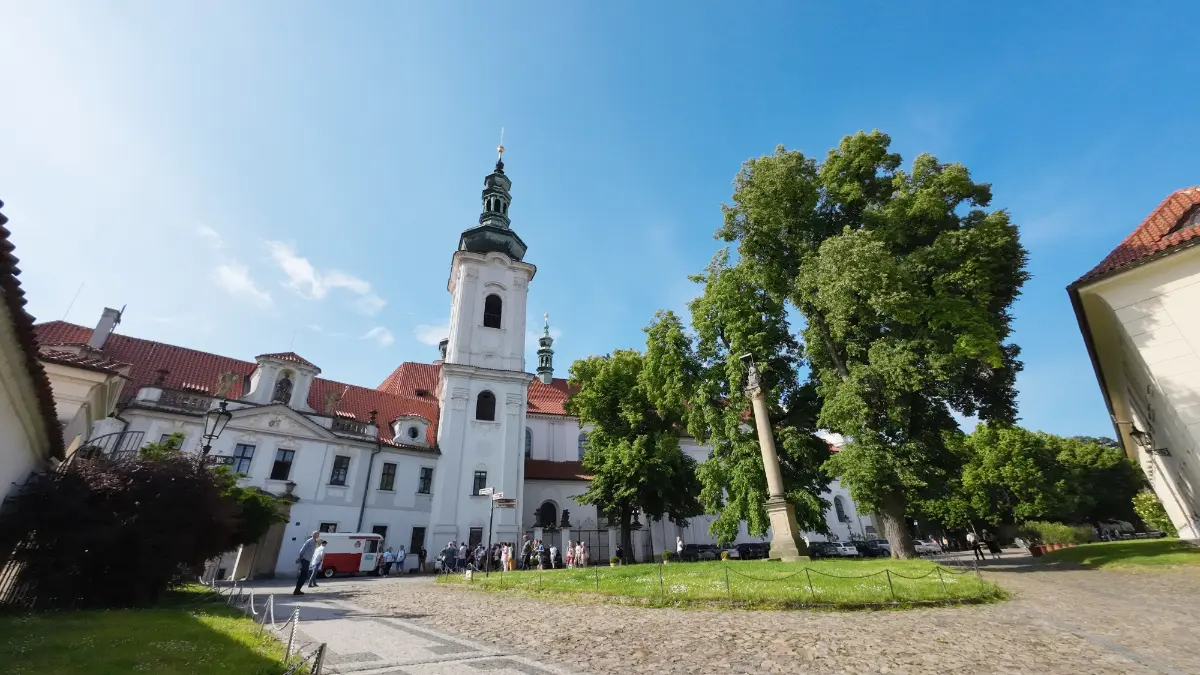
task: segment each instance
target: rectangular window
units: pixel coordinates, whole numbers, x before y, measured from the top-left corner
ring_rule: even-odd
[[[161,435],[159,443],[165,443],[173,437],[176,434],[172,433],[166,433]],[[181,442],[182,440],[182,434],[181,436]]]
[[[474,527],[469,529],[469,537],[468,546],[470,550],[474,550],[482,541],[483,533],[483,527]]]
[[[474,471],[474,477],[473,490],[471,494],[474,496],[478,496],[481,490],[487,487],[487,471]]]
[[[337,523],[326,522],[322,522],[319,526],[319,531],[322,533],[337,533]]]
[[[393,491],[395,481],[397,464],[393,463],[384,463],[382,469],[381,477],[379,487],[380,490]]]
[[[237,444],[234,449],[232,468],[235,473],[243,475],[248,475],[255,449],[255,445],[241,444]]]
[[[339,486],[345,486],[351,457],[338,454],[335,459],[329,482],[330,485]]]
[[[429,467],[421,467],[418,489],[418,494],[430,494],[433,474],[433,468]]]
[[[380,535],[386,542],[386,539],[388,528],[386,525],[376,525],[372,527],[372,533]]]
[[[408,552],[414,556],[418,554],[420,550],[424,545],[425,541],[425,527],[414,527],[412,530]]]
[[[278,449],[276,455],[270,476],[270,480],[288,480],[295,453],[293,450],[282,449]]]

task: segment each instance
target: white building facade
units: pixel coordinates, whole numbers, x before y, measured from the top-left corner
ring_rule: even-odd
[[[431,560],[448,542],[519,541],[524,533],[555,542],[577,538],[590,542],[594,561],[604,561],[615,548],[616,533],[594,508],[574,501],[586,490],[588,477],[581,464],[587,431],[562,408],[569,394],[565,379],[553,378],[552,344],[547,323],[540,339],[536,375],[527,371],[525,360],[527,294],[537,269],[525,260],[526,246],[509,225],[510,182],[501,160],[485,179],[479,225],[463,232],[451,261],[448,285],[452,319],[438,362],[402,364],[374,389],[323,380],[319,366],[291,352],[263,354],[248,362],[116,334],[108,309],[95,330],[58,321],[38,326],[38,339],[60,350],[99,344],[92,355],[128,365],[126,393],[115,414],[94,423],[88,443],[121,452],[182,434],[185,451],[201,452],[204,414],[223,400],[233,417],[208,452],[240,473],[243,483],[284,498],[290,505],[289,520],[224,562],[227,574],[238,578],[295,574],[295,553],[312,530],[383,533],[387,546],[414,552],[424,546]],[[687,529],[649,519],[643,514],[633,553],[639,560],[675,548],[676,536],[688,544],[715,544],[707,529],[713,518],[697,517]],[[848,495],[835,481],[831,486],[830,530],[839,538],[874,536],[868,517],[859,515]],[[517,509],[492,509],[492,500],[477,493],[485,486],[516,500]],[[701,462],[711,449],[685,438],[683,450]],[[405,568],[416,567],[416,555],[409,555]],[[743,530],[739,541],[756,541]]]
[[[1104,262],[1067,288],[1115,429],[1128,455],[1138,461],[1182,539],[1200,539],[1200,186],[1173,192]]]

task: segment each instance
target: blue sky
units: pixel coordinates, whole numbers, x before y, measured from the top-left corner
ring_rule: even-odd
[[[1062,434],[1112,434],[1064,288],[1103,257],[1172,190],[1200,183],[1196,29],[1200,5],[1160,3],[1006,3],[984,8],[928,3],[437,3],[393,2],[19,3],[2,0],[0,36],[0,184],[33,312],[40,320],[61,319],[82,283],[67,320],[94,325],[103,307],[129,305],[121,332],[244,358],[291,348],[321,366],[326,377],[374,387],[402,360],[431,361],[449,313],[448,266],[460,232],[478,221],[480,191],[503,125],[514,200],[510,215],[539,271],[530,288],[530,328],[548,311],[557,334],[557,375],[576,357],[642,344],[641,328],[658,308],[682,309],[694,290],[684,276],[699,270],[721,244],[711,239],[740,163],[782,144],[820,157],[846,133],[879,128],[908,160],[921,151],[966,164],[1022,227],[1033,277],[1016,309],[1016,339],[1025,351],[1019,403],[1026,425]]]

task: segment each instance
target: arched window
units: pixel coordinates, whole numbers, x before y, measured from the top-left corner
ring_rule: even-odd
[[[584,460],[583,459],[585,454],[588,437],[587,433],[581,433],[578,438],[578,456],[580,461]]]
[[[284,372],[278,378],[275,385],[272,402],[288,405],[290,402],[293,386],[292,381],[288,372]]]
[[[483,391],[477,396],[476,419],[486,421],[495,421],[495,414],[496,400],[494,395],[489,391]]]
[[[532,448],[532,441],[533,439],[531,430],[528,426],[525,431],[525,457],[530,459]]]
[[[840,522],[849,522],[849,518],[846,513],[843,499],[840,495],[834,498],[834,504],[837,520]]]
[[[557,525],[557,507],[553,502],[547,501],[540,506],[537,512],[537,526],[544,527],[553,527]]]
[[[493,294],[487,296],[485,300],[484,311],[484,326],[492,328],[501,328],[502,306],[502,299],[497,295]]]

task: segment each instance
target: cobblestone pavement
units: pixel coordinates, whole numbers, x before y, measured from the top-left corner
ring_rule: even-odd
[[[1013,601],[993,605],[900,611],[853,612],[672,610],[585,603],[564,603],[434,585],[430,579],[356,580],[341,583],[335,592],[384,613],[403,613],[416,623],[557,664],[571,672],[748,673],[1035,673],[1057,675],[1088,673],[1200,673],[1200,572],[1194,569],[1137,571],[1062,570],[1044,567],[1026,556],[986,565],[984,574],[1013,593]]]

